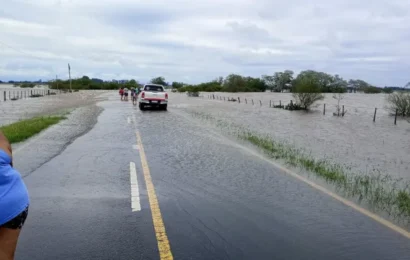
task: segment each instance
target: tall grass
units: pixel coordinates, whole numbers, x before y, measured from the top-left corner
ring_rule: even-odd
[[[31,137],[39,133],[50,126],[56,124],[66,118],[63,116],[51,116],[47,117],[38,117],[20,121],[7,125],[0,127],[0,129],[10,142],[11,143],[17,143],[26,140]]]
[[[409,224],[410,220],[410,183],[399,179],[395,179],[388,175],[379,173],[374,174],[362,173],[354,173],[350,171],[349,167],[331,162],[327,160],[319,160],[310,154],[285,142],[277,141],[268,136],[260,134],[229,122],[222,120],[201,112],[193,112],[193,116],[215,123],[218,127],[228,129],[230,134],[234,134],[239,138],[248,142],[259,148],[272,158],[281,160],[290,165],[304,169],[336,187],[338,191],[349,197],[355,198],[366,203],[375,209],[383,211],[394,217],[404,218]]]

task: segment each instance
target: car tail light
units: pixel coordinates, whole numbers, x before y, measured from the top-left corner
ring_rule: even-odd
[[[141,94],[141,98],[145,98],[145,92],[142,92]]]
[[[168,99],[168,93],[165,93],[165,99]]]

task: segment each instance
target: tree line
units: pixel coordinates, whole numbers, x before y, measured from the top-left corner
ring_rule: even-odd
[[[157,77],[152,79],[150,83],[160,84],[180,92],[263,92],[267,91],[278,92],[297,92],[301,85],[305,84],[309,85],[313,92],[328,93],[345,93],[349,88],[366,93],[382,93],[380,92],[390,93],[398,89],[391,87],[380,88],[370,84],[363,80],[357,79],[346,80],[339,76],[312,70],[307,70],[300,72],[296,77],[293,71],[289,70],[281,72],[276,72],[271,75],[263,75],[259,78],[239,75],[237,74],[231,74],[225,77],[219,77],[211,81],[197,84],[187,84],[183,82],[176,82],[168,83],[164,77]],[[104,81],[101,79],[84,76],[80,78],[72,79],[71,86],[72,90],[89,89],[118,89],[122,87],[133,88],[141,87],[140,83],[134,79],[128,80],[120,80]],[[54,80],[46,83],[51,89],[70,89],[70,80]],[[26,87],[34,87],[39,82],[29,82],[14,82],[15,86]],[[410,82],[405,86],[410,88]]]
[[[110,90],[119,89],[122,87],[130,89],[133,88],[139,88],[143,85],[134,79],[128,80],[121,80],[103,81],[102,79],[94,78],[89,78],[88,76],[84,76],[80,78],[72,79],[71,84],[71,89],[76,90],[83,90],[87,89],[96,90]],[[61,89],[66,90],[70,89],[70,80],[56,80],[47,83],[50,89]],[[163,77],[158,77],[151,79],[151,83],[164,85],[165,86],[169,85]]]
[[[382,92],[389,93],[393,92],[393,88],[380,88],[372,85],[364,80],[356,79],[345,80],[338,75],[332,75],[324,72],[320,72],[312,70],[306,70],[301,72],[295,77],[294,71],[288,70],[281,72],[276,72],[272,75],[262,75],[260,78],[246,77],[236,74],[229,74],[226,78],[220,77],[212,81],[194,85],[186,84],[179,82],[173,82],[172,87],[180,92],[216,92],[220,91],[229,92],[263,92],[267,91],[278,92],[294,92],[304,84],[308,84],[314,92],[318,91],[322,93],[345,93],[349,88],[366,93],[380,93]],[[406,85],[410,86],[410,82]]]

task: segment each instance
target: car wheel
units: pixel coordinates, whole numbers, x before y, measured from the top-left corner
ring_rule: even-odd
[[[140,103],[139,106],[140,111],[141,110],[145,110],[145,108],[144,104]]]
[[[167,105],[163,105],[162,108],[162,110],[167,111]]]

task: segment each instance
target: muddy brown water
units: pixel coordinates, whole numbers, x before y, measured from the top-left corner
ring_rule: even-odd
[[[280,100],[282,104],[287,104],[294,99],[291,93],[202,93],[200,98],[188,97],[184,94],[173,93],[170,97],[170,108],[182,109],[188,112],[204,112],[233,123],[238,124],[262,134],[266,134],[277,141],[285,141],[298,148],[304,149],[306,153],[311,153],[315,158],[323,159],[350,167],[354,173],[376,173],[388,174],[394,177],[410,180],[410,123],[398,117],[397,125],[394,125],[394,117],[386,110],[386,94],[367,94],[353,93],[345,94],[339,105],[344,105],[348,113],[343,117],[334,116],[336,101],[331,94],[326,94],[325,99],[317,103],[309,113],[298,111],[290,111],[268,107],[271,99],[276,106]],[[222,97],[240,98],[242,103],[209,99],[208,96],[213,94]],[[374,111],[377,107],[376,122],[373,122]],[[323,103],[326,103],[326,114],[323,115]]]

